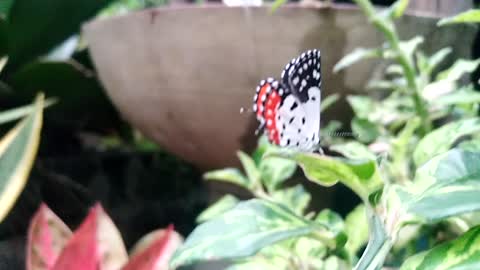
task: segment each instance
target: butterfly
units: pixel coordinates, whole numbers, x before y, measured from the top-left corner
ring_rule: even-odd
[[[319,150],[320,136],[320,113],[321,91],[321,55],[319,50],[314,49],[305,52],[293,59],[287,64],[282,72],[280,81],[270,77],[261,81],[257,87],[253,100],[253,109],[260,124],[256,132],[263,130],[271,143],[281,147],[294,149],[300,151],[314,152]]]

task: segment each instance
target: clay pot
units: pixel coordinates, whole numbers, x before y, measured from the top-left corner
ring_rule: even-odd
[[[157,142],[164,148],[203,169],[219,168],[238,164],[235,152],[240,149],[248,151],[255,147],[256,139],[254,132],[257,124],[253,113],[240,113],[241,108],[251,108],[254,91],[259,81],[268,76],[278,77],[285,64],[304,50],[318,47],[322,54],[323,97],[333,93],[350,94],[362,90],[372,75],[379,70],[378,61],[365,61],[337,74],[332,74],[332,68],[343,56],[357,47],[374,47],[383,44],[383,38],[367,21],[363,14],[353,6],[336,5],[331,8],[318,8],[287,5],[271,15],[269,7],[243,8],[231,8],[219,5],[187,5],[181,6],[156,8],[113,18],[97,20],[87,23],[83,29],[96,68],[109,97],[125,119],[144,134]],[[416,17],[409,14],[397,22],[402,38],[409,39],[416,35],[425,35],[424,47],[428,53],[445,46],[452,46],[456,55],[468,57],[474,29],[462,26],[436,28],[436,18]],[[345,122],[347,127],[351,112],[347,104],[342,100],[322,115],[322,122],[335,119]]]

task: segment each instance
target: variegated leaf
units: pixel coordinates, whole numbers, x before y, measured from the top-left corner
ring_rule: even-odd
[[[236,207],[220,216],[198,226],[187,238],[184,244],[175,254],[170,264],[171,268],[203,260],[214,260],[240,258],[253,255],[263,248],[279,241],[310,234],[317,239],[333,247],[337,245],[337,235],[324,225],[315,223],[298,216],[284,206],[269,201],[254,199],[239,204]]]
[[[480,269],[480,226],[476,226],[455,240],[441,244],[428,251],[417,254],[405,261],[400,269],[401,270],[444,270],[442,269],[455,270]]]
[[[173,230],[173,226],[171,225],[166,229],[160,229],[146,235],[136,244],[132,253],[129,262],[121,270],[169,270],[168,263],[175,250],[181,245],[183,240],[181,236]]]
[[[116,270],[126,263],[128,258],[120,233],[101,206],[98,204],[91,209],[89,214],[77,230],[75,230],[74,234],[63,250],[56,262],[52,270],[63,270],[67,269],[74,270]]]
[[[318,184],[325,186],[331,186],[340,181],[355,192],[361,198],[366,202],[370,194],[378,189],[383,185],[383,181],[377,171],[377,166],[375,161],[369,160],[350,160],[330,157],[311,153],[307,153],[287,151],[272,151],[266,156],[278,156],[294,160],[302,168],[305,175],[308,179]]]
[[[216,201],[216,202],[200,213],[196,220],[197,223],[201,223],[211,219],[222,214],[227,211],[233,208],[239,201],[235,196],[228,194]]]
[[[5,135],[0,141],[0,223],[9,212],[26,183],[38,149],[43,118],[43,114],[44,98],[43,94],[39,94],[36,99],[33,109],[25,119],[20,122]]]
[[[71,236],[73,234],[68,227],[49,209],[47,205],[42,204],[35,214],[30,223],[28,236],[28,240],[26,258],[26,270],[51,270],[62,250]]]
[[[471,119],[467,119],[461,120],[447,124],[431,132],[424,137],[422,139],[418,144],[413,154],[413,159],[417,167],[420,166],[427,161],[435,156],[446,152],[458,138],[480,131],[480,118],[473,118]]]
[[[387,201],[389,208],[387,211],[391,213],[403,213],[403,219],[406,221],[417,221],[429,223],[434,222],[453,216],[475,211],[480,210],[480,202],[478,194],[480,194],[480,158],[480,152],[473,152],[457,149],[453,149],[445,153],[437,156],[430,160],[417,170],[413,184],[406,187],[396,185],[392,185],[384,197]]]

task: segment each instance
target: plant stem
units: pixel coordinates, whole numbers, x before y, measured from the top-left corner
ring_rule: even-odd
[[[426,106],[420,94],[420,90],[416,80],[416,70],[414,64],[400,47],[400,41],[393,22],[388,18],[381,17],[376,13],[375,9],[369,0],[354,0],[360,7],[366,15],[369,20],[378,30],[382,32],[390,46],[397,56],[397,60],[402,68],[407,81],[407,85],[412,96],[415,106],[415,110],[420,117],[422,122],[420,131],[423,136],[432,129]]]
[[[374,270],[381,269],[386,258],[393,245],[393,241],[388,237],[383,224],[379,217],[372,212],[368,214],[370,216],[369,221],[370,238],[367,247],[353,270]]]

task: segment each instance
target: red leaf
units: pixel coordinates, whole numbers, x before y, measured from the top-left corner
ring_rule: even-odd
[[[69,228],[50,210],[46,204],[42,203],[32,219],[30,223],[28,234],[28,239],[26,255],[26,270],[51,270],[61,251],[72,234]]]
[[[118,270],[127,260],[127,255],[119,233],[111,220],[100,205],[96,204],[91,210],[87,217],[76,231],[62,252],[54,266],[53,270]]]
[[[100,209],[99,206],[95,206],[80,226],[74,233],[73,237],[69,241],[59,257],[53,269],[56,270],[97,270],[98,262],[99,261],[96,241],[97,219],[98,213]]]
[[[165,230],[160,230],[153,233],[153,239],[148,240],[147,246],[143,248],[140,247],[138,251],[134,253],[127,265],[122,268],[122,270],[168,270],[168,264],[169,260],[182,241],[181,237],[175,232],[172,224]],[[148,237],[152,237],[150,233]],[[141,246],[145,246],[141,242]]]

